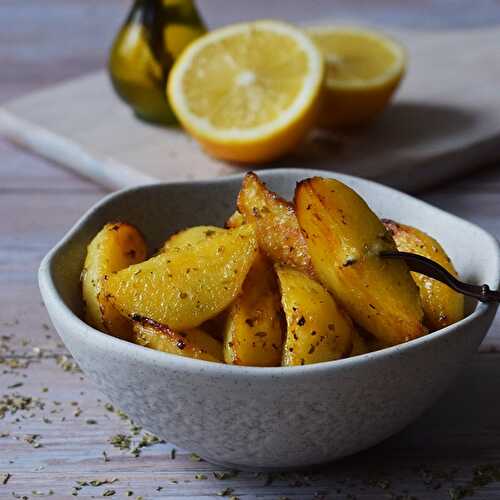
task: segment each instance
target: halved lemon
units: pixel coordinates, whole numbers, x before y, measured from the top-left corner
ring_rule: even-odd
[[[277,21],[257,21],[228,26],[211,32],[198,39],[186,48],[171,70],[167,87],[168,98],[180,122],[202,145],[207,152],[221,159],[251,163],[264,162],[278,157],[294,148],[314,125],[316,120],[324,72],[324,65],[321,53],[309,37],[296,27]]]
[[[351,127],[365,124],[373,119],[384,109],[403,77],[406,66],[406,54],[404,49],[399,43],[379,32],[362,28],[346,26],[318,26],[305,29],[323,53],[326,63],[326,80],[320,115],[318,120],[319,126],[330,127]]]

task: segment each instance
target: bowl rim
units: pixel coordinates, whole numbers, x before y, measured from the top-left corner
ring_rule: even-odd
[[[39,288],[43,299],[49,309],[60,315],[63,323],[78,333],[83,343],[91,343],[103,349],[118,351],[131,358],[141,357],[140,361],[148,364],[177,370],[204,371],[211,375],[227,376],[278,377],[302,377],[306,375],[320,374],[327,371],[375,362],[424,347],[438,339],[448,336],[459,327],[466,327],[487,314],[494,314],[498,305],[494,303],[479,303],[472,313],[458,322],[423,336],[404,343],[348,358],[300,366],[279,367],[261,367],[233,365],[202,360],[166,353],[142,346],[117,338],[93,328],[76,315],[66,304],[56,289],[52,273],[52,265],[56,256],[82,229],[94,213],[102,207],[111,203],[116,199],[134,192],[165,186],[214,185],[237,180],[242,180],[247,171],[218,178],[189,181],[163,182],[146,183],[113,192],[105,196],[93,205],[75,222],[71,228],[51,250],[42,259],[38,273]],[[373,185],[426,206],[482,233],[489,241],[494,249],[496,258],[493,264],[495,271],[490,287],[498,288],[500,281],[500,247],[496,238],[479,226],[401,191],[371,180],[332,171],[296,168],[257,169],[257,175],[275,175],[279,176],[294,175],[334,177],[348,180],[361,181],[366,184]]]

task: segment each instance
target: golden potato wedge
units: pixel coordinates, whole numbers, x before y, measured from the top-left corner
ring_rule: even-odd
[[[228,228],[232,228],[239,227],[245,223],[245,218],[243,214],[237,210],[227,219],[225,223],[225,227]]]
[[[81,275],[82,291],[83,300],[85,305],[85,321],[92,326],[100,330],[124,339],[129,339],[132,332],[132,327],[129,320],[121,315],[110,302],[103,291],[103,282],[113,273],[140,262],[146,258],[146,244],[142,235],[132,224],[120,222],[106,224],[87,247],[87,254]]]
[[[464,317],[464,296],[454,291],[446,285],[438,281],[418,273],[411,273],[419,289],[424,311],[425,324],[432,330],[443,328],[456,322]],[[459,277],[450,259],[442,247],[435,239],[416,228],[389,220],[382,221],[391,234],[399,251],[410,252],[424,256],[440,264],[452,274]]]
[[[222,228],[214,226],[195,226],[178,232],[169,237],[165,242],[161,250],[164,251],[170,248],[174,248],[181,251],[187,248],[192,247],[196,248],[201,243],[214,235],[223,233],[225,230]]]
[[[354,321],[387,345],[394,345],[424,335],[427,331],[423,324],[423,310],[418,290],[405,263],[401,261],[384,259],[379,256],[380,251],[395,251],[396,246],[391,236],[378,218],[370,209],[363,199],[347,186],[336,180],[316,177],[300,182],[297,187],[295,197],[297,216],[307,242],[315,271],[323,283],[346,310]]]
[[[189,329],[199,326],[205,321],[216,316],[230,304],[240,292],[245,278],[257,254],[257,243],[253,225],[245,225],[240,228],[230,229],[209,237],[195,247],[187,247],[180,251],[175,248],[170,249],[140,264],[128,268],[110,276],[105,285],[106,294],[121,313],[133,319],[148,318],[158,323],[165,325],[176,331]]]
[[[279,290],[273,266],[269,259],[263,255],[259,254],[248,274],[243,285],[242,291],[230,307],[224,335],[224,359],[225,363],[250,366],[279,366],[281,362],[282,347],[284,334],[280,296]]]
[[[171,354],[216,362],[223,362],[222,349],[222,344],[207,333],[198,328],[193,329],[182,332],[177,332],[164,325],[159,324],[144,317],[141,321],[135,321],[133,327],[133,341],[140,345]]]
[[[353,326],[351,320],[336,304],[334,299],[323,286],[301,271],[286,266],[276,265],[276,269],[281,291],[281,299],[287,322],[287,330],[282,359],[282,366],[302,365],[339,359],[348,355],[352,349]]]
[[[281,198],[275,193],[269,190],[256,174],[251,172],[245,175],[238,197],[237,207],[247,223],[252,223],[256,225],[256,231],[259,247],[272,261],[288,265],[301,270],[311,275],[314,274],[306,242],[301,232],[292,204]],[[229,222],[230,224],[241,223],[241,218],[234,213]]]
[[[369,348],[367,342],[354,328],[352,338],[352,349],[349,355],[351,357],[367,353],[369,352]]]

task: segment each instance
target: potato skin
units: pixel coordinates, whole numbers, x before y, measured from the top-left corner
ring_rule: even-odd
[[[106,281],[105,289],[115,307],[123,314],[133,319],[136,316],[149,318],[176,331],[194,328],[223,311],[239,294],[245,278],[257,254],[257,244],[254,229],[251,225],[245,225],[240,228],[224,230],[219,234],[209,236],[195,247],[187,247],[180,251],[173,247],[144,262],[114,274]]]
[[[314,268],[320,280],[327,287],[356,323],[375,336],[386,345],[395,345],[424,335],[427,331],[423,324],[423,311],[418,291],[405,262],[380,258],[378,252],[397,250],[394,241],[381,222],[360,196],[347,186],[336,180],[315,177],[298,183],[295,195],[297,216],[307,242]]]
[[[182,332],[176,332],[164,325],[159,324],[147,318],[143,318],[139,321],[134,321],[133,330],[133,341],[137,344],[164,352],[181,356],[216,362],[223,362],[222,349],[222,344],[207,333],[198,328],[193,329]]]
[[[107,223],[93,239],[87,248],[87,254],[81,276],[82,294],[85,305],[85,321],[92,326],[102,331],[107,332],[119,338],[130,339],[132,328],[129,320],[121,315],[110,302],[103,290],[103,283],[113,273],[144,260],[147,252],[146,244],[142,235],[133,225],[123,222]]]
[[[353,325],[350,319],[336,304],[334,299],[323,286],[301,271],[281,265],[275,265],[281,290],[281,299],[287,322],[287,331],[282,360],[282,366],[302,365],[334,360],[347,356],[352,350]]]
[[[182,230],[170,236],[165,242],[161,250],[161,251],[165,251],[168,249],[176,249],[181,251],[187,248],[196,248],[198,244],[203,242],[215,235],[224,233],[224,229],[216,226],[196,226]]]
[[[303,271],[310,275],[314,275],[306,241],[303,236],[298,223],[293,205],[268,189],[255,173],[249,172],[244,178],[237,202],[238,211],[228,221],[229,225],[241,224],[242,220],[238,212],[242,215],[246,223],[255,224],[259,248],[274,262],[285,264]]]
[[[454,291],[445,284],[421,274],[412,272],[412,276],[419,288],[424,311],[425,323],[432,330],[444,328],[464,318],[464,296]],[[436,262],[441,265],[456,277],[459,277],[450,259],[439,242],[419,229],[385,219],[383,223],[394,239],[399,251],[410,252],[424,256]]]
[[[245,280],[241,293],[230,307],[227,319],[224,335],[224,359],[225,363],[250,366],[279,366],[281,362],[282,347],[284,334],[284,326],[282,322],[282,316],[280,295],[276,277],[272,264],[266,256],[259,254],[255,260]]]

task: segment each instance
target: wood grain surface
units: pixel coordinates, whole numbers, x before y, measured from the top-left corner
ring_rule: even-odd
[[[341,133],[314,130],[295,151],[276,161],[258,167],[301,167],[330,170],[372,179],[406,191],[417,192],[476,169],[479,165],[499,159],[500,127],[500,94],[498,90],[500,66],[489,64],[499,55],[500,26],[480,29],[421,30],[385,28],[388,33],[402,42],[408,54],[409,64],[404,80],[389,107],[371,126]],[[205,179],[242,172],[242,165],[222,161],[205,154],[197,142],[177,126],[168,127],[156,126],[137,119],[113,90],[106,70],[100,70],[9,102],[0,107],[0,131],[13,141],[108,188],[117,189],[155,181],[176,181]],[[299,22],[303,8],[290,9],[289,15]],[[329,23],[331,12],[325,9],[325,16],[313,22]],[[468,50],[455,50],[461,45]],[[476,75],[482,75],[480,83]]]
[[[36,272],[40,259],[84,211],[105,194],[101,189],[15,147],[0,139],[0,386],[0,498],[29,497],[72,498],[72,492],[85,497],[102,497],[105,493],[121,499],[131,490],[131,498],[219,498],[218,492],[244,499],[314,499],[420,499],[441,500],[472,497],[491,500],[500,498],[499,470],[485,468],[484,464],[500,464],[500,407],[497,388],[500,381],[500,354],[478,353],[439,403],[405,431],[369,451],[316,470],[270,477],[242,472],[233,477],[218,479],[212,474],[221,470],[204,462],[193,461],[187,452],[180,450],[172,460],[170,444],[157,444],[143,448],[139,458],[110,444],[109,439],[118,433],[131,434],[131,424],[106,407],[106,402],[93,385],[75,368],[49,322],[36,285]],[[117,0],[45,0],[3,0],[0,4],[0,97],[2,101],[102,66],[107,46],[129,3]],[[424,194],[421,198],[474,222],[500,237],[500,173],[495,165],[477,174]],[[466,5],[461,22],[456,5],[452,11],[448,2],[426,2],[428,8],[445,17],[450,7],[450,18],[442,17],[442,22],[473,23],[480,17],[500,19],[499,2],[481,2],[490,9],[489,17],[480,6],[473,15]],[[388,15],[391,22],[408,19],[419,10],[412,6],[406,15],[400,3],[384,0],[378,14],[371,6],[366,15]],[[338,2],[339,9],[358,9],[363,15],[365,2]],[[500,321],[495,322],[489,338],[500,337]],[[90,481],[116,480],[110,484],[91,486]],[[25,405],[13,415],[9,410]],[[396,17],[389,17],[393,5]]]

